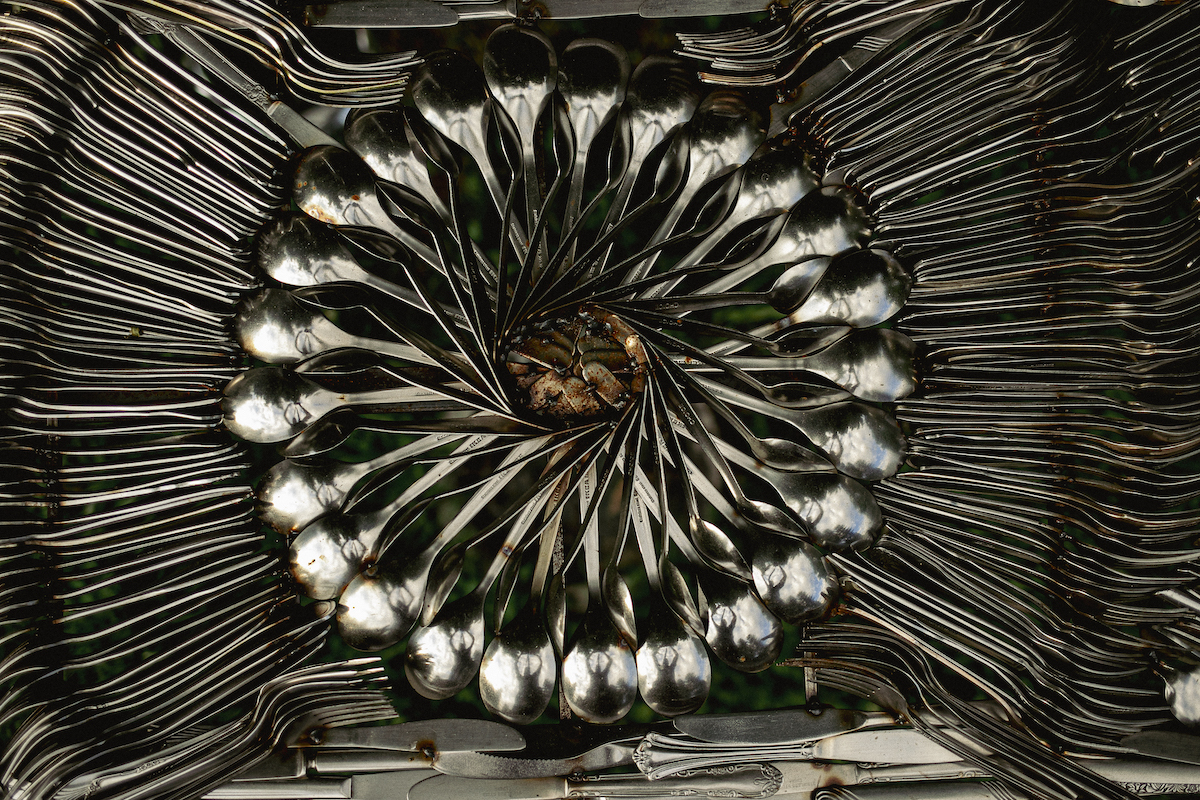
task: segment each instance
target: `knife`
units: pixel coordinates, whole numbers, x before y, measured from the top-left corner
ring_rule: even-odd
[[[880,712],[867,713],[859,711],[828,708],[814,713],[806,709],[773,710],[721,715],[688,715],[675,718],[674,724],[679,731],[695,738],[709,742],[750,745],[759,744],[782,744],[803,742],[852,731],[874,724],[896,724],[893,715]]]
[[[458,14],[452,9],[432,0],[338,0],[330,3],[305,6],[303,12],[303,24],[310,27],[349,28],[389,28],[444,27],[456,25],[459,20]]]
[[[790,800],[806,799],[814,789],[832,785],[887,781],[985,777],[985,773],[963,763],[864,769],[851,764],[819,764],[811,762],[775,762],[737,765],[697,771],[688,775],[652,781],[642,775],[630,774],[572,778],[545,778],[521,780],[481,780],[444,775],[429,778],[408,789],[407,800],[547,800],[572,797],[641,798],[681,796],[761,800],[779,795],[788,795]],[[395,800],[396,794],[360,795],[355,791],[354,800]]]
[[[390,800],[404,800],[410,787],[437,774],[434,770],[425,769],[393,773],[380,773],[360,775],[335,780],[323,779],[306,779],[282,780],[250,783],[234,781],[220,785],[203,796],[202,800],[350,800],[354,798],[371,797],[386,798]]]
[[[562,758],[532,758],[472,752],[443,753],[433,764],[438,771],[448,775],[471,778],[502,779],[545,778],[587,772],[594,772],[634,763],[634,753],[641,738],[635,738],[604,743],[575,756]]]
[[[321,741],[314,743],[323,748],[346,748],[396,750],[425,753],[429,757],[449,751],[505,751],[520,750],[526,746],[525,737],[517,730],[501,723],[484,720],[454,719],[435,719],[423,721],[394,724],[388,726],[335,728],[327,731]]]
[[[645,0],[639,8],[640,15],[645,18],[665,18],[728,15],[768,11],[774,0]]]
[[[1131,752],[1145,757],[1200,765],[1200,736],[1164,731],[1143,731],[1124,736],[1119,743]]]
[[[741,746],[694,742],[654,733],[648,734],[637,747],[634,757],[637,767],[653,781],[687,770],[767,760],[806,761],[816,760],[857,762],[861,763],[934,764],[960,761],[961,757],[913,728],[893,728],[851,732],[828,737],[811,743],[797,744]]]

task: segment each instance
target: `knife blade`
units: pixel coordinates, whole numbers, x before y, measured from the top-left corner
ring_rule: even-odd
[[[871,724],[894,724],[895,720],[893,716],[879,712],[870,713],[830,708],[814,713],[806,709],[771,710],[733,714],[707,715],[688,715],[675,718],[674,725],[680,732],[708,742],[749,745],[758,744],[783,744],[809,741],[856,730]]]
[[[437,775],[433,770],[411,770],[399,772],[372,773],[355,775],[350,778],[351,788],[351,797],[355,800],[404,800],[415,786]]]
[[[1200,736],[1164,731],[1143,731],[1124,736],[1119,743],[1131,752],[1145,757],[1200,765]]]
[[[484,720],[454,719],[437,719],[372,727],[350,727],[329,729],[321,741],[314,743],[323,748],[343,748],[397,750],[434,754],[453,751],[505,751],[520,750],[526,746],[526,739],[519,731],[500,723]]]
[[[252,781],[231,781],[211,789],[203,795],[202,800],[346,800],[353,797],[350,779],[333,780],[300,778],[291,779]]]
[[[458,14],[452,9],[432,0],[337,0],[324,4],[304,6],[303,23],[310,27],[349,28],[388,28],[443,27],[456,25],[459,20]]]
[[[539,759],[471,752],[455,752],[442,754],[432,765],[440,772],[454,776],[484,779],[505,779],[546,778],[586,772],[595,772],[633,763],[635,751],[640,738],[635,738],[605,743],[572,757]]]
[[[772,0],[646,0],[640,6],[639,13],[644,18],[665,18],[728,15],[768,11]]]

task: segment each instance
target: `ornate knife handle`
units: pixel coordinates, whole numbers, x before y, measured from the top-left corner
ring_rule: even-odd
[[[673,773],[670,779],[652,780],[643,775],[589,776],[572,777],[568,781],[567,797],[640,798],[655,797],[767,798],[777,793],[782,783],[782,773],[770,764],[756,763],[718,766],[710,769],[686,769]]]
[[[656,783],[669,776],[677,775],[681,772],[734,764],[743,764],[754,762],[812,759],[814,750],[813,744],[757,745],[753,747],[682,741],[676,738],[651,732],[640,743],[634,753],[634,761],[640,771]]]

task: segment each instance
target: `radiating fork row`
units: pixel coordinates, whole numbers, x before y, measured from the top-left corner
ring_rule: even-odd
[[[288,156],[283,142],[262,119],[203,88],[194,76],[169,66],[117,16],[91,4],[45,3],[0,18],[0,188],[0,237],[5,245],[0,276],[0,408],[4,445],[0,452],[0,654],[1,791],[7,796],[192,797],[266,754],[293,723],[359,723],[392,715],[374,674],[357,666],[280,676],[311,659],[329,631],[332,607],[302,608],[282,584],[254,511],[244,451],[212,430],[220,423],[219,388],[235,374],[241,357],[228,332],[236,300],[253,282],[247,240],[281,197],[274,176]]]
[[[1194,213],[1196,116],[1200,103],[1188,78],[1196,59],[1174,57],[1196,48],[1197,14],[1116,10],[1089,31],[1070,4],[1037,10],[1020,3],[961,4],[947,10],[938,28],[914,37],[903,50],[872,60],[813,104],[791,110],[794,132],[826,141],[834,174],[865,190],[880,236],[913,262],[914,288],[896,326],[917,340],[922,389],[896,408],[910,440],[908,468],[875,487],[888,529],[874,550],[831,558],[846,578],[844,607],[854,618],[817,623],[803,647],[823,682],[865,693],[899,692],[948,704],[962,678],[1006,707],[1015,724],[1054,744],[1082,750],[1115,748],[1120,735],[1171,721],[1158,671],[1195,656],[1195,612],[1171,592],[1194,584],[1200,479],[1200,347],[1194,255],[1199,230]],[[959,721],[979,762],[993,764],[1007,786],[1041,797],[1069,797],[1082,780],[1032,738],[984,719]],[[869,3],[821,4],[834,20],[837,7],[867,20]],[[1095,796],[1122,797],[1116,788],[1087,784]],[[1121,32],[1112,45],[1095,30]],[[1177,128],[1158,125],[1163,108]],[[806,34],[822,39],[820,24]]]

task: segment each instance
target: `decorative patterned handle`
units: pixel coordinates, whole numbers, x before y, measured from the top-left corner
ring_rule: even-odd
[[[724,745],[708,743],[691,742],[650,732],[641,742],[634,753],[634,760],[639,769],[652,780],[656,781],[688,771],[727,765],[769,761],[792,760],[807,760],[813,758],[813,748],[812,744],[775,746],[763,745],[748,747],[741,745]]]
[[[767,798],[778,792],[782,782],[782,773],[771,764],[738,764],[706,769],[686,769],[675,774],[670,779],[652,780],[642,775],[630,775],[569,778],[567,797],[639,798],[654,797],[760,798]]]

